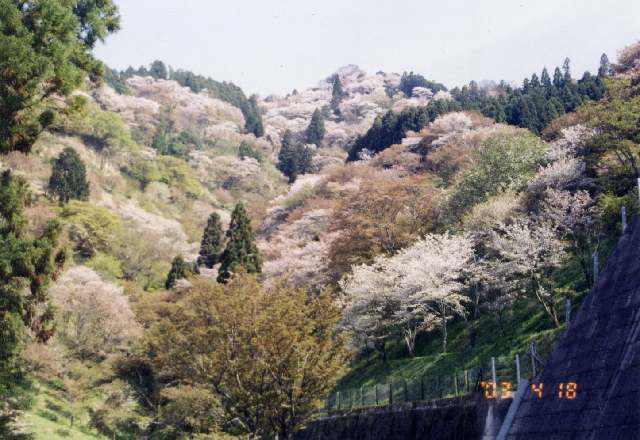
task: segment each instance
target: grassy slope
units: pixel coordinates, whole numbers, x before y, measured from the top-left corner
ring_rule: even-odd
[[[35,380],[32,387],[34,398],[33,405],[25,411],[22,420],[35,440],[63,439],[76,440],[100,439],[107,438],[100,435],[88,425],[89,420],[87,412],[69,400],[64,391],[55,383],[42,380]]]

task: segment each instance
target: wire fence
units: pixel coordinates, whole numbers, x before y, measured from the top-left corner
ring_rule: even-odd
[[[531,343],[529,352],[511,357],[493,357],[482,362],[475,368],[457,370],[448,375],[424,375],[414,378],[393,380],[387,383],[340,390],[329,395],[325,401],[324,413],[328,413],[380,406],[385,406],[397,403],[435,400],[481,393],[488,399],[499,398],[509,398],[517,389],[520,379],[532,379],[542,370],[544,364],[543,359],[547,359],[551,351],[551,343],[547,341],[541,344]]]

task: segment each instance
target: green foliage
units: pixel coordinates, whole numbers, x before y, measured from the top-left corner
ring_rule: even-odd
[[[27,195],[27,183],[21,179],[13,177],[9,171],[4,171],[0,176],[0,381],[13,371],[26,329],[30,329],[38,341],[45,342],[53,335],[53,312],[48,300],[47,289],[49,280],[64,265],[65,253],[57,251],[60,226],[57,222],[50,222],[40,236],[34,240],[28,237],[25,230],[26,223],[23,212]]]
[[[203,192],[202,187],[198,181],[193,175],[193,171],[185,161],[179,158],[171,156],[157,156],[153,161],[139,156],[131,159],[123,169],[124,172],[138,181],[144,187],[153,182],[161,182],[166,184],[171,187],[175,187],[191,197],[198,198]]]
[[[238,153],[239,159],[243,159],[247,157],[256,159],[260,164],[264,160],[261,154],[252,147],[248,142],[242,141],[239,146]]]
[[[463,214],[477,204],[485,201],[490,197],[510,190],[519,191],[544,162],[547,145],[537,137],[526,131],[520,130],[514,133],[501,133],[488,138],[474,156],[474,166],[462,175],[456,184],[445,209],[447,217],[452,221],[458,221]]]
[[[199,253],[198,264],[211,268],[219,262],[224,247],[223,232],[220,217],[217,213],[213,212],[209,217],[204,232]]]
[[[181,255],[179,255],[173,258],[171,265],[171,268],[167,276],[165,284],[165,288],[168,289],[174,288],[178,280],[186,278],[189,271],[188,266]]]
[[[84,200],[88,200],[89,196],[89,185],[86,179],[86,169],[84,164],[78,154],[73,148],[67,147],[62,152],[53,162],[52,174],[50,178],[48,186],[50,193],[58,198],[61,203],[67,203],[70,199]]]
[[[286,209],[292,210],[304,205],[307,200],[315,196],[319,191],[319,186],[311,184],[305,184],[304,186],[285,199],[283,204]]]
[[[578,114],[592,127],[596,130],[596,134],[587,144],[588,153],[587,164],[591,174],[599,176],[600,183],[608,190],[618,195],[622,195],[635,186],[635,181],[640,175],[640,127],[638,123],[640,115],[640,87],[632,87],[628,81],[614,81],[609,83],[609,92],[605,99],[598,102],[586,104],[578,110]]]
[[[83,82],[85,76],[100,77],[103,72],[102,63],[92,57],[91,51],[97,41],[102,41],[108,34],[117,30],[119,26],[118,10],[112,0],[71,2],[60,0],[29,2],[9,0],[0,0],[0,71],[2,75],[0,86],[0,154],[15,150],[29,152],[41,132],[52,123],[57,112],[53,96],[67,96]]]
[[[124,274],[122,262],[113,256],[102,252],[97,252],[95,256],[85,263],[86,266],[92,268],[98,273],[112,280],[123,279]]]
[[[99,252],[108,250],[115,236],[119,233],[122,228],[121,219],[105,208],[99,207],[86,202],[72,200],[62,209],[61,216],[65,223],[69,224],[69,236],[74,242],[76,251],[82,258],[90,258],[95,256]]]
[[[163,307],[162,317],[149,325],[148,351],[155,354],[151,360],[154,371],[171,380],[161,393],[166,399],[161,410],[162,429],[198,439],[195,433],[205,432],[216,439],[218,430],[222,428],[246,438],[289,438],[310,419],[341,373],[348,355],[344,337],[335,330],[341,315],[329,291],[314,294],[281,286],[268,290],[259,285],[255,277],[241,274],[225,285],[194,278],[192,287],[173,304]]]
[[[139,147],[131,137],[131,132],[120,116],[116,113],[102,110],[95,104],[88,103],[84,97],[72,97],[70,104],[70,108],[65,111],[65,117],[60,120],[57,129],[68,134],[79,136],[86,144],[91,146],[96,150],[107,154],[115,152],[139,152]]]
[[[238,202],[232,213],[231,220],[226,235],[227,242],[226,247],[220,259],[221,264],[218,277],[218,282],[225,282],[229,280],[234,273],[243,270],[247,273],[261,273],[262,261],[257,248],[254,237],[249,218],[243,204]]]
[[[411,72],[410,73],[404,72],[402,76],[400,81],[399,88],[407,97],[411,97],[412,95],[413,88],[418,87],[422,87],[430,89],[434,94],[440,91],[447,91],[446,87],[442,84],[432,81],[426,80],[422,75]]]
[[[325,129],[324,122],[322,114],[318,108],[313,113],[309,125],[306,130],[306,139],[307,143],[319,145],[325,135]]]
[[[109,68],[108,66],[105,66],[105,70],[104,81],[115,90],[118,94],[125,95],[130,92],[125,80],[121,74],[117,70]]]
[[[298,142],[294,141],[293,136],[290,130],[286,130],[282,137],[281,148],[278,157],[278,169],[289,179],[289,183],[293,183],[299,174],[304,174],[312,171],[312,153],[310,149]]]

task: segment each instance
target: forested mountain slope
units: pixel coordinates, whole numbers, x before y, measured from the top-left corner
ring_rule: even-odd
[[[2,331],[0,367],[0,434],[8,438],[179,438],[286,437],[311,418],[325,395],[338,386],[351,386],[472,364],[488,354],[508,354],[540,336],[551,343],[562,327],[561,305],[568,296],[578,302],[591,283],[594,251],[604,260],[620,230],[620,212],[637,213],[640,45],[626,47],[613,66],[603,57],[598,74],[572,79],[568,62],[551,78],[546,70],[515,88],[504,83],[451,89],[415,73],[367,73],[355,66],[343,67],[311,88],[280,96],[248,96],[237,86],[154,62],[150,67],[115,72],[91,57],[93,44],[118,28],[117,8],[109,2],[87,2],[84,10],[60,6],[59,14],[44,13],[52,39],[39,41],[34,10],[5,1],[0,10],[0,46],[13,56],[0,60],[3,129],[0,133],[0,327]],[[74,26],[55,25],[62,17]]]

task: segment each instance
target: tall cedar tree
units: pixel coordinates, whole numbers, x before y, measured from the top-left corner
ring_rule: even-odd
[[[221,264],[218,277],[218,282],[227,282],[235,272],[242,268],[247,273],[261,273],[262,262],[256,245],[248,216],[246,211],[242,203],[238,203],[235,207],[231,217],[231,221],[226,234],[227,244],[224,252],[221,258]]]
[[[310,172],[312,168],[312,154],[310,149],[303,145],[294,141],[290,130],[286,130],[283,136],[281,148],[278,157],[278,168],[282,173],[288,177],[289,183],[293,183],[299,174],[304,174]]]
[[[312,144],[319,145],[325,135],[325,129],[324,122],[322,114],[318,108],[313,112],[311,120],[307,128],[306,133],[306,137],[307,143]]]
[[[62,152],[53,162],[52,174],[49,181],[49,190],[52,195],[58,198],[61,203],[67,203],[70,199],[84,200],[88,200],[89,196],[89,185],[86,179],[86,169],[84,164],[78,154],[73,148],[67,147]]]
[[[0,154],[16,150],[28,153],[42,131],[53,122],[59,107],[56,102],[56,97],[67,96],[81,84],[88,75],[92,80],[101,77],[104,72],[104,65],[92,56],[91,52],[97,41],[103,41],[106,36],[119,28],[118,9],[112,0],[90,1],[74,1],[52,0],[35,2],[31,1],[0,0],[0,70],[2,76],[0,90]]]
[[[50,305],[47,290],[50,278],[54,277],[64,263],[65,257],[64,251],[57,251],[60,226],[57,222],[49,222],[41,235],[35,239],[30,238],[26,232],[27,222],[24,215],[24,208],[28,193],[27,184],[23,179],[12,176],[10,171],[4,171],[0,176],[0,360],[0,386],[4,377],[13,370],[26,330],[29,329],[39,342],[46,342],[53,334],[53,310]]]
[[[209,217],[204,231],[199,254],[198,264],[203,265],[208,268],[211,268],[220,261],[220,259],[223,249],[224,243],[222,226],[220,216],[214,212]]]
[[[168,289],[174,288],[178,280],[186,278],[189,271],[188,267],[182,256],[178,255],[172,260],[172,264],[165,283],[165,287]]]
[[[332,85],[332,97],[330,105],[334,113],[339,117],[341,113],[339,107],[339,106],[345,94],[338,74],[334,74],[331,79]]]

